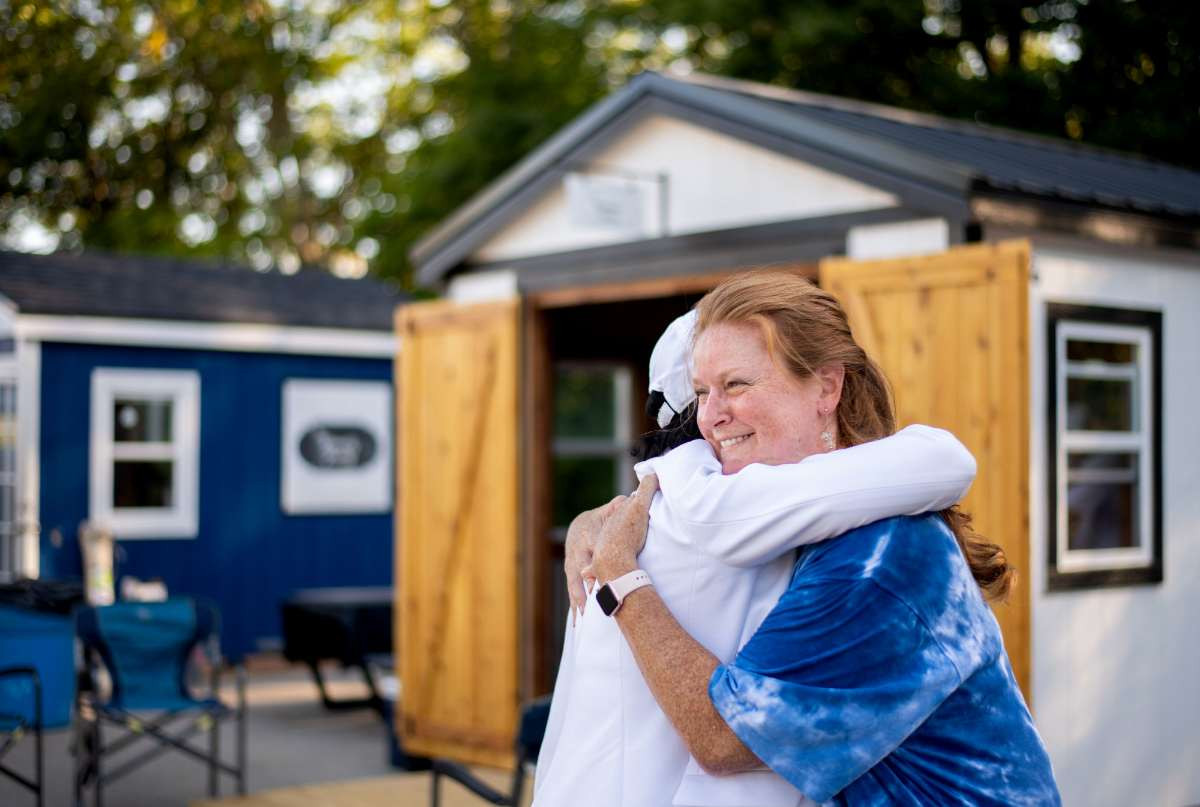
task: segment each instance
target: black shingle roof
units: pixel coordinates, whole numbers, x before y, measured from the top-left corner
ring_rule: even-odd
[[[291,276],[273,272],[261,273],[245,267],[195,261],[98,253],[37,255],[0,251],[0,294],[14,303],[22,314],[69,315],[210,322],[231,322],[391,331],[394,306],[408,298],[394,286],[373,279],[346,280],[317,269],[304,269]]]

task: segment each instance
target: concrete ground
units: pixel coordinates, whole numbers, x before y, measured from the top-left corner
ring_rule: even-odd
[[[255,799],[229,799],[230,804],[302,805],[310,807],[348,803],[420,807],[428,803],[429,773],[400,773],[389,766],[386,730],[381,718],[371,709],[333,712],[323,708],[307,670],[270,663],[252,668],[248,688],[248,791]],[[208,798],[206,769],[201,762],[171,751],[104,788],[104,807],[183,807]],[[68,751],[73,732],[67,729],[47,731],[45,741],[47,807],[72,804],[73,758]],[[328,686],[335,697],[361,696],[366,690],[356,672],[327,671]],[[35,804],[34,796],[0,775],[0,806],[13,807]],[[20,771],[33,770],[33,744],[31,736],[5,756],[4,764]],[[484,804],[451,781],[443,785],[443,807],[461,807]],[[222,776],[220,796],[232,796],[235,792],[232,778]],[[222,737],[222,749],[231,754],[234,748],[231,725]],[[497,785],[508,780],[503,771],[480,771]],[[338,787],[309,788],[297,787],[336,782],[349,782],[340,796]],[[384,802],[365,797],[368,792],[393,796]]]

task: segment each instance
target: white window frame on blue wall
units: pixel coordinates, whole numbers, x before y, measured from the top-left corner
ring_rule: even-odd
[[[198,532],[198,491],[200,378],[195,371],[121,368],[95,368],[91,377],[91,408],[89,521],[112,530],[114,537],[121,539],[157,538],[194,539]],[[114,464],[120,461],[166,461],[172,464],[170,505],[165,507],[119,507],[114,505]],[[115,401],[124,399],[171,402],[170,442],[117,442],[113,433],[113,412]]]

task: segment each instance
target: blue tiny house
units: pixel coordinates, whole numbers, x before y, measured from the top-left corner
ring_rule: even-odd
[[[161,578],[171,593],[210,599],[222,612],[224,652],[234,657],[278,643],[280,601],[300,587],[390,585],[392,565],[392,368],[395,346],[391,322],[400,292],[377,281],[340,279],[314,269],[289,276],[201,263],[97,254],[37,256],[0,252],[0,449],[9,460],[0,481],[0,578],[80,579],[84,571],[78,533],[84,521],[110,529],[117,543],[115,577]]]

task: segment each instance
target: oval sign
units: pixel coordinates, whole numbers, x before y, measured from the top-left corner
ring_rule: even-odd
[[[308,464],[321,469],[349,469],[363,467],[374,458],[377,448],[377,441],[369,431],[358,426],[323,424],[314,427],[305,432],[300,440],[299,448],[301,456]]]

